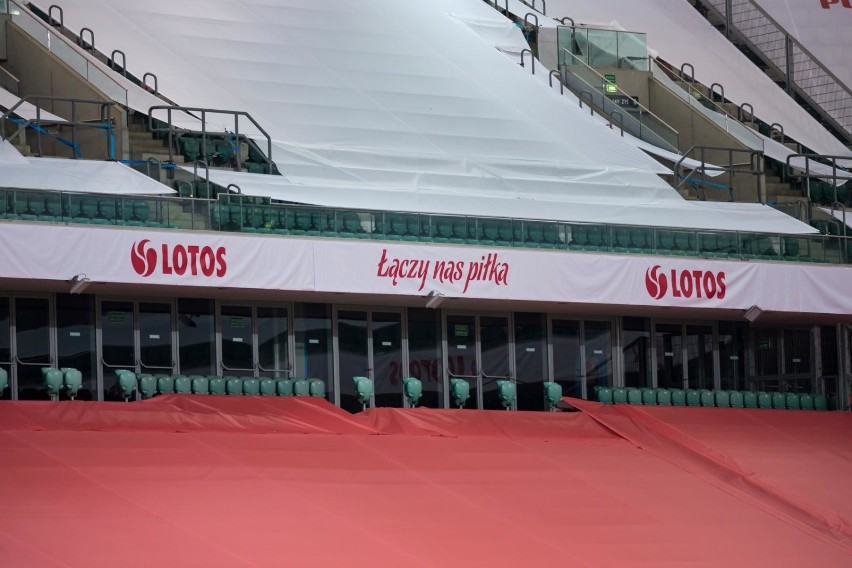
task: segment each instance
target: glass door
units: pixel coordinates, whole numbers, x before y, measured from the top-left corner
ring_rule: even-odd
[[[51,336],[51,301],[47,298],[23,298],[19,297],[14,299],[14,355],[15,383],[19,400],[46,399],[47,395],[43,386],[42,367],[52,367],[55,360],[55,351]]]
[[[292,370],[291,361],[289,310],[283,306],[220,305],[219,310],[218,327],[219,331],[220,375],[231,376],[284,377],[290,376]]]
[[[709,325],[685,325],[687,373],[687,383],[689,389],[714,389],[714,350],[713,327]]]
[[[98,336],[100,367],[103,400],[124,400],[119,388],[116,370],[127,369],[139,374],[164,375],[173,375],[177,372],[176,365],[174,333],[174,305],[167,302],[138,302],[122,300],[100,300],[98,307],[99,332]]]
[[[550,329],[552,372],[553,379],[563,387],[563,396],[590,399],[595,398],[595,387],[612,386],[614,382],[613,361],[613,323],[607,320],[578,320],[551,318]]]
[[[503,408],[500,402],[497,384],[497,380],[514,380],[513,338],[510,317],[506,315],[476,315],[447,313],[445,317],[446,358],[447,379],[465,379],[470,385],[470,397],[465,406],[469,408],[488,409],[499,409]],[[452,397],[451,389],[448,384],[448,391]]]
[[[402,385],[403,358],[402,337],[403,318],[401,312],[377,312],[354,309],[336,309],[336,324],[337,362],[336,369],[340,407],[354,413],[362,409],[362,404],[358,399],[353,377],[363,376],[372,380],[374,392],[369,405],[388,407],[404,407],[404,395]]]
[[[658,388],[685,388],[685,375],[683,363],[683,325],[677,324],[656,323],[654,332],[657,384]]]

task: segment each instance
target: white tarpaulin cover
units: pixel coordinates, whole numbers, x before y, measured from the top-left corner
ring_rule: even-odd
[[[181,286],[386,295],[426,297],[432,290],[450,298],[475,298],[495,300],[739,310],[758,305],[766,312],[852,314],[852,296],[847,292],[852,275],[851,267],[809,265],[805,271],[800,263],[723,261],[638,255],[627,256],[466,246],[443,246],[258,236],[66,226],[20,223],[0,223],[0,248],[6,255],[0,266],[0,278],[67,281],[69,265],[95,282]],[[19,247],[19,243],[38,242],[38,247]]]
[[[0,165],[6,166],[13,165],[27,165],[27,159],[14,148],[11,143],[6,140],[0,140]],[[2,171],[0,171],[0,180],[2,180]]]
[[[834,137],[759,69],[695,10],[689,2],[682,0],[551,0],[547,3],[548,15],[554,18],[569,16],[578,24],[606,23],[615,20],[627,30],[647,33],[648,46],[659,53],[660,57],[677,67],[687,62],[694,66],[696,79],[705,84],[719,83],[724,86],[726,98],[739,104],[751,103],[757,117],[769,124],[781,123],[787,134],[802,144],[822,154],[852,156],[852,152]],[[819,0],[813,0],[812,4],[819,6]]]
[[[767,206],[756,204],[676,200],[642,201],[631,198],[628,191],[607,201],[595,200],[559,199],[553,196],[543,199],[535,199],[525,195],[506,191],[498,194],[471,191],[457,192],[375,189],[291,184],[284,177],[215,170],[210,171],[210,180],[223,187],[236,184],[243,194],[267,197],[279,200],[322,206],[385,211],[402,211],[445,214],[462,214],[489,217],[502,217],[616,224],[652,225],[661,227],[710,228],[725,230],[745,230],[770,233],[815,233],[815,229]]]
[[[756,0],[757,4],[772,18],[794,37],[839,79],[848,87],[852,88],[852,33],[852,4],[847,0],[815,0],[811,1],[795,0]]]
[[[120,163],[95,161],[46,158],[23,158],[24,162],[17,161],[8,150],[17,151],[7,146],[0,146],[0,188],[52,190],[71,192],[136,195],[147,194],[175,194],[172,189]]]
[[[511,45],[523,41],[517,28],[510,31],[503,16],[482,0],[432,0],[425,2],[378,0],[354,3],[338,0],[271,2],[267,0],[223,0],[200,3],[153,0],[141,3],[130,0],[60,0],[67,26],[93,28],[101,50],[122,49],[127,55],[129,69],[156,70],[161,92],[184,105],[247,110],[276,140],[272,156],[285,176],[273,183],[291,183],[293,194],[322,195],[329,205],[342,205],[358,195],[358,207],[380,203],[394,195],[395,209],[414,210],[435,204],[458,213],[479,214],[486,207],[499,216],[516,215],[516,202],[532,203],[536,210],[563,210],[569,219],[667,225],[687,217],[677,211],[693,211],[701,227],[729,226],[730,216],[686,202],[656,174],[669,171],[632,145],[619,138],[557,91],[542,87],[541,79],[507,58],[467,22],[500,22],[502,34]],[[776,230],[779,219],[770,211],[755,207],[752,212],[762,230]],[[785,224],[794,232],[806,229],[793,220]],[[657,210],[672,212],[668,215],[650,215]],[[216,181],[229,174],[215,174]]]

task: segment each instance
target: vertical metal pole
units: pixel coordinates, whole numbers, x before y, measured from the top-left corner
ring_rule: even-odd
[[[794,71],[793,48],[793,42],[790,35],[785,35],[785,48],[786,62],[785,60],[786,67],[785,71],[786,77],[786,90],[788,94],[792,94],[794,89]]]
[[[731,40],[731,30],[733,17],[732,12],[732,0],[725,0],[725,35],[727,39]]]

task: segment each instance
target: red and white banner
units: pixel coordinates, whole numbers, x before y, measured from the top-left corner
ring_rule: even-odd
[[[0,223],[0,278],[67,281],[77,274],[84,274],[94,282],[349,293],[380,294],[426,297],[431,291],[457,298],[744,310],[756,304],[766,311],[852,315],[852,267],[776,262],[717,261],[694,258],[531,250],[514,248],[410,244],[334,239],[320,239],[127,229]]]

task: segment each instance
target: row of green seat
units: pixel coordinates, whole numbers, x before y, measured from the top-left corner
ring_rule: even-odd
[[[0,194],[0,218],[30,221],[61,222],[96,224],[115,224],[161,228],[170,228],[172,225],[164,220],[159,210],[160,202],[154,201],[154,212],[150,200],[143,198],[78,196],[73,194],[54,192],[41,192],[17,190]]]
[[[809,182],[809,193],[812,202],[830,206],[835,200],[840,203],[845,205],[849,205],[852,194],[850,187],[852,183],[848,182],[846,184],[839,186],[835,189],[830,183],[812,179]]]
[[[205,137],[193,134],[183,134],[178,138],[177,145],[178,150],[188,163],[194,163],[198,160],[203,160],[212,166],[218,166],[229,165],[238,150],[238,144],[232,136],[211,135],[209,134]],[[247,156],[241,159],[241,164],[247,172],[261,174],[278,173],[273,163],[271,173],[270,166],[265,157],[249,143]]]
[[[603,387],[595,389],[598,401],[607,404],[618,404],[709,407],[760,408],[815,410],[828,410],[828,400],[824,395],[807,393],[801,394],[795,393],[742,391],[730,390],[643,388],[614,388]]]
[[[342,210],[278,204],[234,194],[218,194],[218,200],[100,196],[28,190],[0,190],[0,218],[34,221],[72,222],[167,228],[176,228],[177,219],[190,218],[188,228],[254,233],[436,243],[471,244],[490,246],[722,258],[735,258],[839,263],[852,260],[852,240],[836,235],[771,236],[755,233],[715,232],[654,228],[439,215]],[[195,195],[199,183],[180,182],[186,193]],[[845,242],[848,252],[840,245]]]
[[[48,394],[52,400],[58,400],[61,392],[64,390],[73,401],[82,387],[82,374],[79,370],[72,368],[59,368],[43,367],[41,369],[43,380],[43,384]],[[4,375],[6,370],[3,370]],[[3,389],[0,389],[1,394]]]
[[[326,397],[326,386],[323,380],[314,378],[242,377],[233,376],[167,375],[135,374],[129,370],[120,370],[116,372],[120,394],[126,399],[131,398],[137,390],[143,398],[150,398],[157,395],[168,394],[233,395],[294,396],[303,396]]]
[[[811,255],[801,255],[800,238],[792,237],[774,240],[767,235],[729,232],[703,233],[642,227],[602,226],[536,221],[526,221],[393,213],[364,213],[305,207],[293,207],[271,204],[218,204],[211,207],[212,226],[221,230],[254,233],[318,236],[496,246],[612,252],[736,258],[811,260]]]

